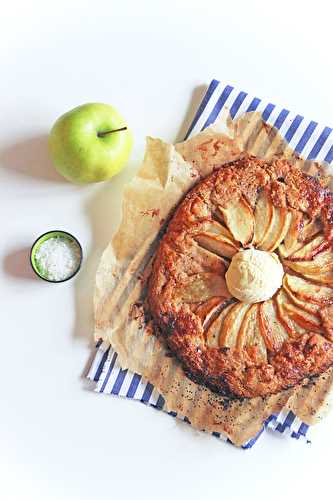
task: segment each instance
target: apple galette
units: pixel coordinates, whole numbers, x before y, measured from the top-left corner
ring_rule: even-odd
[[[251,397],[269,395],[295,385],[304,379],[321,374],[333,364],[333,195],[315,179],[305,174],[286,160],[275,160],[269,163],[253,157],[245,157],[218,169],[195,186],[182,201],[168,226],[155,256],[149,284],[147,304],[158,334],[162,334],[170,350],[181,362],[188,376],[221,394],[232,397]]]

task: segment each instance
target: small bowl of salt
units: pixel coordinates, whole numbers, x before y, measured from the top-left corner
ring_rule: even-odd
[[[75,276],[81,267],[82,259],[82,248],[78,240],[68,232],[60,230],[53,230],[43,234],[36,240],[32,246],[30,254],[30,262],[35,273],[41,278],[46,281],[54,283],[58,283],[66,281]]]

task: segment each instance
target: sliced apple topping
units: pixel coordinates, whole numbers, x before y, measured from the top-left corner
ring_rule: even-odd
[[[194,238],[200,246],[222,257],[231,258],[238,252],[239,248],[233,245],[230,241],[225,238],[217,236],[205,234],[199,234]]]
[[[226,238],[237,244],[235,240],[234,240],[231,232],[223,225],[219,222],[214,220],[204,220],[203,222],[197,225],[195,232],[195,234],[205,234],[207,233],[225,237]]]
[[[311,260],[299,261],[295,261],[285,260],[284,263],[291,269],[297,272],[302,273],[314,274],[319,273],[327,272],[333,269],[333,253],[332,249],[328,249],[323,251],[319,253]]]
[[[291,338],[296,338],[300,335],[302,335],[308,331],[297,323],[290,319],[286,312],[285,308],[285,304],[289,302],[289,299],[284,289],[280,289],[277,295],[273,299],[275,303],[278,318],[285,328]]]
[[[213,297],[217,297],[230,298],[231,296],[227,288],[226,283],[223,277],[217,274],[211,273],[201,273],[189,277],[186,283],[180,288],[176,292],[177,297],[183,301],[189,303],[194,303],[207,301]]]
[[[237,340],[236,344],[236,348],[241,351],[246,347],[251,349],[252,351],[255,350],[255,359],[262,362],[267,362],[267,352],[263,337],[262,337],[259,325],[259,320],[258,316],[259,312],[259,304],[253,304],[246,312],[242,321]]]
[[[223,322],[220,334],[219,341],[219,347],[233,347],[236,345],[237,339],[239,332],[240,327],[245,314],[251,306],[248,304],[238,303],[233,306],[228,314],[225,318]]]
[[[314,273],[303,273],[303,277],[315,282],[319,283],[324,285],[333,286],[333,270],[330,270],[326,272]]]
[[[296,334],[302,334],[306,331],[321,333],[323,332],[323,330],[319,314],[306,309],[302,306],[298,307],[292,299],[291,295],[287,293],[285,289],[280,291],[277,297],[277,300],[281,307],[282,311],[279,311],[279,318],[281,313],[282,315],[281,320],[286,323],[288,331],[291,327],[290,335],[293,336],[293,332]]]
[[[216,316],[223,305],[226,299],[219,297],[212,297],[212,298],[196,307],[195,312],[200,319],[204,329],[208,325],[211,320]]]
[[[225,220],[222,212],[220,207],[216,206],[214,211],[212,212],[212,216],[213,220],[214,220],[221,224],[226,228],[225,224]]]
[[[223,217],[225,224],[232,234],[234,239],[239,242],[245,247],[249,245],[252,241],[254,232],[254,215],[251,207],[244,197],[242,197],[235,202],[229,204],[225,207],[219,207],[221,213]]]
[[[295,210],[291,212],[291,222],[288,230],[285,236],[283,246],[285,250],[285,255],[287,256],[303,246],[303,243],[299,241],[299,239],[304,222],[303,219],[304,217],[302,212]]]
[[[203,248],[196,244],[192,246],[191,255],[194,261],[197,262],[199,267],[205,271],[224,275],[225,272],[228,267],[229,263],[221,257]]]
[[[286,258],[293,254],[304,247],[306,243],[313,239],[314,236],[318,235],[321,229],[321,224],[319,220],[315,219],[310,221],[305,218],[303,213],[298,211],[292,211],[292,218],[289,230],[284,238],[284,242],[280,245],[279,250],[281,257]]]
[[[328,305],[321,309],[320,312],[321,322],[322,320],[324,331],[324,335],[328,340],[333,341],[333,307],[332,305]]]
[[[289,294],[288,294],[285,289],[279,291],[277,299],[281,306],[282,310],[283,311],[279,311],[279,318],[281,313],[283,318],[285,318],[297,333],[299,331],[295,328],[295,324],[302,329],[299,333],[303,333],[302,330],[313,331],[311,332],[321,333],[322,331],[321,320],[320,322],[319,316],[308,311],[303,308],[297,306],[292,300]]]
[[[318,281],[324,284],[331,285],[333,276],[333,263],[329,262],[321,266],[317,265],[315,260],[311,262],[307,261],[294,262],[286,261],[283,263],[288,266],[292,270],[300,274],[305,278],[307,278],[313,281]]]
[[[199,224],[194,233],[193,239],[202,247],[213,253],[223,257],[231,258],[240,248],[239,244],[234,240],[232,235],[229,230],[216,221],[204,221],[203,223]]]
[[[220,334],[223,322],[225,318],[229,313],[235,304],[230,304],[223,309],[219,315],[209,326],[206,332],[206,340],[208,347],[213,347],[215,348],[219,347],[219,342]]]
[[[291,213],[287,209],[273,206],[273,211],[272,222],[269,229],[261,243],[258,245],[258,249],[272,252],[278,247],[285,237],[290,225],[291,219]]]
[[[321,252],[316,255],[312,261],[308,262],[309,266],[308,268],[319,270],[322,272],[325,272],[329,270],[333,267],[333,252],[332,248],[328,248],[328,249]]]
[[[263,191],[259,194],[255,209],[255,215],[254,213],[255,221],[253,245],[260,245],[264,238],[268,232],[271,226],[273,218],[273,205],[266,193]]]
[[[284,289],[288,298],[292,304],[293,303],[296,306],[310,314],[313,314],[314,316],[318,316],[318,306],[314,304],[306,302],[297,297],[284,283]]]
[[[301,237],[302,241],[306,242],[316,235],[322,230],[322,226],[320,220],[316,218],[310,221],[306,224],[304,226],[301,232]]]
[[[283,263],[290,269],[294,271],[302,274],[307,272],[307,273],[311,274],[312,271],[314,273],[319,272],[319,269],[308,261],[303,261],[295,262],[287,260],[284,260]]]
[[[325,239],[323,235],[317,235],[319,236],[314,236],[312,240],[307,243],[300,249],[288,256],[288,260],[295,261],[311,261],[316,255],[325,250],[329,247],[329,242]]]
[[[322,333],[322,328],[320,319],[312,314],[298,307],[291,302],[285,304],[284,309],[286,313],[289,317],[291,319],[300,326],[309,331],[318,333]]]
[[[259,327],[267,349],[273,351],[280,349],[284,341],[289,338],[288,333],[281,322],[279,320],[275,306],[272,299],[268,300],[259,304]]]
[[[310,303],[314,304],[318,306],[324,306],[333,304],[333,289],[328,287],[318,285],[309,282],[299,277],[288,274],[285,274],[284,279],[284,285],[297,297],[304,302]]]
[[[229,230],[218,223],[214,221],[208,223],[206,222],[198,228],[194,236],[194,240],[202,247],[220,256],[230,258],[239,250],[240,246],[233,238]]]

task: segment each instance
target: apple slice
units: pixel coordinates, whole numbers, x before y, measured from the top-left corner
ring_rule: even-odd
[[[258,316],[259,310],[259,304],[252,304],[245,314],[240,328],[237,340],[236,347],[240,351],[246,348],[251,351],[255,350],[255,359],[260,362],[267,362],[267,352],[266,348],[259,326],[259,320]]]
[[[206,341],[208,347],[219,348],[219,342],[220,334],[223,322],[225,318],[229,313],[235,305],[234,303],[227,306],[223,309],[219,315],[209,326],[206,332]]]
[[[303,243],[300,242],[299,239],[304,222],[304,217],[303,213],[299,211],[293,210],[291,213],[291,222],[289,228],[285,236],[283,245],[285,249],[285,255],[288,256],[299,248],[303,246]]]
[[[233,238],[229,230],[216,221],[205,221],[199,224],[195,227],[193,239],[202,247],[220,256],[230,258],[239,250],[240,246]]]
[[[285,304],[285,311],[291,319],[299,325],[307,330],[318,333],[322,333],[322,328],[321,324],[320,319],[309,313],[299,308],[290,302],[290,303]]]
[[[278,248],[278,252],[281,259],[283,260],[288,258],[290,254],[288,250],[285,247],[284,243],[281,243]]]
[[[331,271],[333,268],[333,253],[331,249],[322,251],[318,254],[310,261],[295,261],[285,260],[284,263],[291,269],[297,272],[302,273],[312,274],[314,275],[318,273],[325,273]]]
[[[331,268],[333,263],[333,252],[332,248],[329,248],[321,252],[316,255],[315,256],[313,260],[308,262],[309,266],[308,267],[312,269],[316,269],[317,271],[318,267],[322,272]]]
[[[236,344],[239,331],[242,321],[247,310],[249,309],[250,305],[242,303],[236,303],[225,318],[222,326],[219,341],[219,347],[234,347]]]
[[[202,247],[210,251],[211,252],[223,257],[232,258],[239,250],[239,246],[233,244],[232,241],[222,236],[218,236],[211,234],[205,233],[207,234],[199,234],[194,237],[194,240]]]
[[[330,305],[325,307],[320,310],[320,315],[324,330],[324,335],[328,340],[332,342],[333,340],[333,306],[331,305]]]
[[[253,239],[254,229],[254,215],[251,207],[244,197],[242,197],[235,202],[227,204],[227,207],[219,207],[224,219],[225,224],[232,234],[234,239],[239,242],[245,247],[249,245]]]
[[[258,247],[258,249],[272,252],[278,247],[285,237],[290,225],[291,219],[291,213],[287,209],[273,206],[273,213],[272,222],[270,226],[269,230],[261,243]]]
[[[287,258],[294,253],[304,247],[306,243],[313,239],[314,236],[318,235],[321,229],[321,223],[316,219],[310,221],[306,220],[302,212],[296,211],[292,211],[292,218],[289,230],[285,236],[284,243],[280,245],[279,249],[280,257]]]
[[[202,323],[204,330],[211,320],[218,312],[222,307],[226,299],[219,297],[212,297],[212,298],[196,307],[195,313],[200,319]]]
[[[329,270],[331,271],[316,273],[303,273],[302,276],[310,280],[324,285],[333,286],[333,270]]]
[[[308,223],[304,224],[304,226],[301,232],[301,237],[302,241],[306,242],[313,238],[316,235],[320,233],[322,229],[322,225],[320,220],[316,218],[309,221]]]
[[[216,221],[221,224],[226,228],[225,224],[225,220],[222,212],[220,207],[216,206],[215,209],[216,210],[212,212],[212,218]]]
[[[308,302],[315,304],[319,306],[324,306],[333,304],[333,289],[331,288],[318,285],[309,282],[299,277],[288,274],[285,274],[283,282],[286,287],[297,297],[302,300]]]
[[[222,236],[233,242],[234,242],[235,246],[237,244],[235,240],[234,240],[231,232],[224,226],[220,223],[214,220],[206,220],[201,223],[198,224],[195,228],[195,232],[196,234],[207,233],[211,233],[215,235]]]
[[[289,318],[285,310],[285,305],[289,300],[287,295],[284,289],[280,289],[273,299],[275,303],[278,317],[280,321],[284,326],[290,337],[294,339],[306,333],[306,329],[302,327]]]
[[[293,262],[288,260],[284,260],[283,263],[290,269],[294,271],[302,274],[308,272],[309,274],[318,272],[321,270],[315,265],[311,265],[311,261],[299,261]]]
[[[191,250],[191,255],[194,261],[198,264],[198,269],[213,273],[224,275],[226,270],[228,267],[229,263],[221,257],[203,248],[196,244],[194,244]]]
[[[313,304],[309,302],[304,301],[299,298],[284,284],[284,289],[289,300],[292,303],[296,306],[305,311],[315,316],[319,316],[318,309],[319,311],[318,305]]]
[[[329,247],[329,242],[323,235],[319,234],[319,235],[315,236],[307,243],[300,249],[288,256],[288,261],[309,261],[313,260],[316,255],[325,250]]]
[[[333,252],[332,248],[328,248],[328,249],[321,252],[316,255],[312,261],[308,261],[308,269],[313,269],[320,270],[320,272],[325,272],[330,269],[333,265]]]
[[[271,351],[275,351],[280,349],[284,341],[289,338],[288,333],[281,322],[280,322],[272,298],[270,300],[260,303],[259,308],[259,327],[267,349]]]
[[[318,333],[322,333],[322,328],[321,323],[319,317],[304,310],[295,305],[290,299],[290,297],[286,293],[284,289],[282,294],[280,290],[278,295],[283,296],[283,313],[295,324],[306,330]]]
[[[257,246],[261,244],[269,230],[271,226],[273,218],[273,205],[267,194],[263,190],[259,195],[256,205],[254,214],[255,220],[254,232],[253,245]]]
[[[227,288],[226,283],[223,277],[217,274],[211,273],[201,273],[189,277],[186,283],[181,287],[176,290],[177,298],[187,303],[194,303],[207,301],[213,297],[217,297],[230,298],[231,296]]]
[[[287,213],[285,213],[285,209],[280,208],[279,211],[280,209],[280,215],[283,220],[284,217],[284,223],[280,223],[282,227],[280,236],[276,242],[275,241],[274,247],[271,247],[270,251],[272,252],[278,248],[281,243],[284,239],[286,234],[288,231],[291,221],[291,215],[290,211],[287,211]],[[281,214],[282,210],[283,214]]]

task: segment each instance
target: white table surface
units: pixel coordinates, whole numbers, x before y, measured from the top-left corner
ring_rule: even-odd
[[[87,389],[82,377],[91,348],[93,279],[98,260],[119,220],[122,186],[131,177],[142,156],[146,134],[172,141],[181,138],[207,83],[215,77],[332,126],[332,46],[330,2],[246,2],[216,1],[169,1],[27,2],[13,0],[1,5],[0,26],[0,219],[1,235],[0,298],[1,338],[0,361],[0,498],[5,500],[94,499],[216,499],[319,498],[331,490],[332,416],[316,427],[312,445],[266,434],[251,451],[242,451],[208,436],[197,433],[163,413],[154,411],[138,403],[95,394]],[[59,115],[75,106],[90,101],[111,102],[125,115],[134,132],[136,145],[128,168],[112,182],[78,188],[62,180],[53,170],[47,154],[46,137],[53,122]],[[58,285],[44,283],[33,276],[28,263],[28,249],[39,233],[53,228],[64,228],[74,233],[82,242],[85,255],[83,268],[75,281]]]

